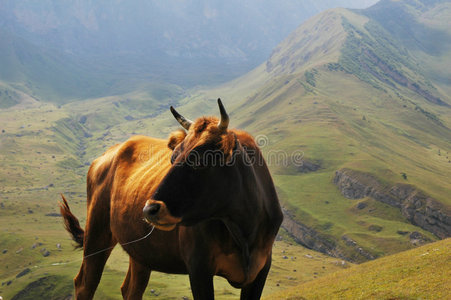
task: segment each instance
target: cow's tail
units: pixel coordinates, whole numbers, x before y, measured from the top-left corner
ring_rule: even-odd
[[[59,202],[60,212],[63,218],[65,229],[70,233],[72,238],[76,243],[76,248],[83,248],[84,232],[84,231],[80,226],[79,222],[76,216],[72,213],[68,204],[64,196],[61,193],[62,201],[63,202]]]

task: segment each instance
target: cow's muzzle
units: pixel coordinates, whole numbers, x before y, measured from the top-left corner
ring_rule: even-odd
[[[148,200],[145,205],[143,209],[143,216],[145,220],[154,226],[158,229],[162,230],[167,231],[173,230],[177,224],[181,222],[181,218],[175,217],[170,214],[164,202],[155,200]]]

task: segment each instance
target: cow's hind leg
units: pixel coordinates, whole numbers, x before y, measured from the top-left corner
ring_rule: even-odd
[[[135,299],[141,299],[144,293],[148,283],[151,271],[150,269],[142,265],[134,260],[130,256],[129,262],[129,266],[128,270],[127,275],[122,285],[121,289],[123,298],[128,300]]]
[[[105,209],[104,207],[94,206],[89,211],[83,245],[84,251],[83,261],[78,275],[74,279],[76,299],[92,299],[96,289],[100,281],[105,264],[113,249],[117,242],[112,235],[110,228],[109,213],[109,209]]]

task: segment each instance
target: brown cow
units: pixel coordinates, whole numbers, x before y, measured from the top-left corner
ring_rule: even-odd
[[[92,163],[87,176],[87,218],[85,230],[81,228],[76,217],[72,214],[64,197],[60,208],[67,229],[79,246],[84,248],[84,257],[79,273],[74,279],[76,299],[91,299],[99,283],[104,266],[114,246],[119,242],[130,257],[128,272],[121,288],[124,299],[141,299],[148,282],[151,270],[179,274],[188,274],[194,299],[214,299],[213,275],[225,277],[233,287],[241,288],[241,299],[259,299],[261,295],[271,263],[272,246],[283,217],[271,176],[254,139],[243,131],[227,129],[229,120],[221,101],[218,99],[222,120],[212,117],[202,117],[193,122],[181,117],[171,106],[171,111],[179,122],[187,131],[181,130],[171,133],[169,141],[140,136],[133,137],[124,143],[112,147]],[[126,243],[144,237],[151,229],[155,225],[153,233],[148,237],[135,243]]]

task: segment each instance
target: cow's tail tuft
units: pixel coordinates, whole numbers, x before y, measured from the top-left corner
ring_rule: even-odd
[[[70,233],[72,238],[76,243],[76,248],[83,248],[84,232],[84,231],[80,226],[79,222],[76,216],[72,213],[66,200],[64,196],[61,193],[62,201],[63,202],[59,202],[60,212],[63,218],[65,229]]]

